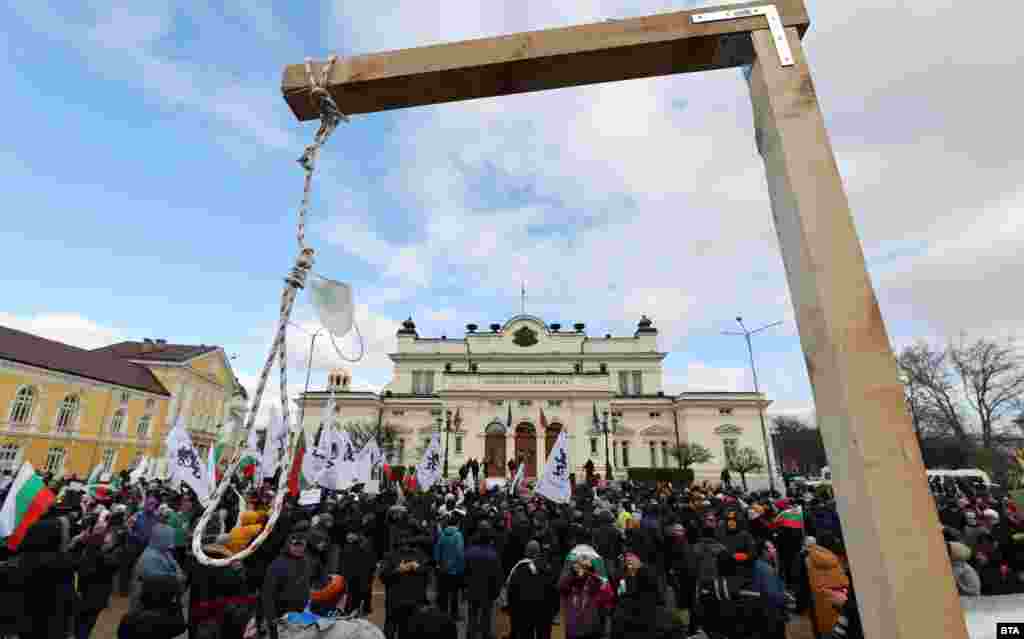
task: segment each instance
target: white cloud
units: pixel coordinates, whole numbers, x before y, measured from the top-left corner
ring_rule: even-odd
[[[44,312],[29,316],[23,316],[0,312],[0,324],[18,330],[30,333],[52,340],[61,342],[84,349],[93,349],[109,345],[126,339],[120,330],[102,325],[79,314],[72,312]]]
[[[710,366],[702,361],[691,362],[686,366],[684,374],[664,374],[663,385],[666,394],[677,394],[683,392],[712,391],[733,392],[741,392],[749,389],[749,370],[744,368]]]

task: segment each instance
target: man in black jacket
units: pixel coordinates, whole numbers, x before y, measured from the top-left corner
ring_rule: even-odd
[[[407,631],[407,623],[410,617],[419,607],[427,602],[427,585],[429,577],[428,557],[412,545],[412,537],[403,530],[398,541],[398,549],[387,558],[382,569],[382,579],[387,589],[386,599],[387,603],[385,633],[388,639],[414,639]]]
[[[301,532],[293,532],[288,538],[284,551],[267,569],[261,592],[261,611],[269,632],[270,639],[277,639],[277,620],[286,612],[300,612],[304,610],[310,594],[310,565],[306,556],[307,536]]]

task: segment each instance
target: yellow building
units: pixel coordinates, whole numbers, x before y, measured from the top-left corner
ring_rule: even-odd
[[[116,472],[131,465],[140,455],[152,455],[161,439],[158,426],[165,422],[171,394],[150,370],[105,353],[85,350],[0,326],[0,469],[15,469],[26,459],[40,471],[84,478],[99,463],[108,472]]]
[[[163,456],[166,435],[176,418],[182,417],[201,456],[217,441],[225,423],[236,424],[239,398],[245,396],[222,349],[217,346],[169,344],[164,340],[129,341],[89,351],[0,326],[0,423],[0,469],[15,468],[25,459],[41,470],[84,477],[99,463],[109,473],[132,467],[141,456],[156,458]]]

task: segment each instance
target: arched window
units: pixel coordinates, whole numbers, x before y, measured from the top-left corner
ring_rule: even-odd
[[[35,388],[28,386],[23,386],[17,392],[11,408],[9,422],[16,424],[27,424],[31,418],[37,394]]]
[[[56,424],[56,432],[66,432],[73,429],[75,420],[79,409],[80,401],[79,396],[71,394],[65,397],[62,401],[57,415]]]
[[[125,411],[123,408],[119,408],[114,414],[111,420],[110,431],[111,434],[116,435],[120,434],[122,429],[125,416]]]
[[[0,472],[5,471],[10,471],[13,475],[18,469],[18,464],[20,453],[20,446],[15,443],[6,443],[0,447]]]
[[[151,415],[145,413],[139,420],[137,424],[137,438],[148,438],[149,430],[151,423]]]

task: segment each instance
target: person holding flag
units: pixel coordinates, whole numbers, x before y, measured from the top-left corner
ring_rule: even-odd
[[[559,434],[546,463],[542,474],[538,481],[534,492],[558,504],[568,504],[571,499],[571,488],[569,476],[570,464],[566,431],[563,429]]]
[[[441,477],[442,471],[440,460],[440,434],[435,432],[432,437],[428,445],[420,462],[417,466],[415,474],[415,485],[418,490],[427,491],[434,486]]]

